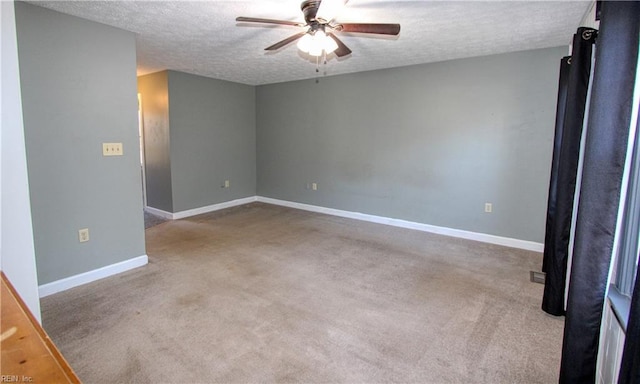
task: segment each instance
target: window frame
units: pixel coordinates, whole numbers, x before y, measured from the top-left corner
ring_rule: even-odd
[[[630,164],[629,179],[620,231],[620,240],[616,255],[616,275],[614,281],[611,285],[608,296],[615,315],[626,333],[632,295],[635,283],[640,255],[640,150],[639,139],[637,136],[632,151],[632,158]],[[640,130],[637,126],[636,133]]]

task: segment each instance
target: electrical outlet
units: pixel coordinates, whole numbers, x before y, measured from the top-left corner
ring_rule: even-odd
[[[492,213],[492,203],[485,203],[485,213]]]
[[[229,180],[225,180],[224,185],[225,188],[229,188],[230,186],[230,182]]]
[[[78,230],[78,234],[79,242],[88,242],[90,238],[89,237],[89,229],[87,228],[82,229]]]
[[[311,184],[311,189],[315,191],[319,190],[318,189],[318,184],[314,182],[314,183]]]
[[[103,143],[103,156],[122,156],[123,154],[123,147],[122,143]]]

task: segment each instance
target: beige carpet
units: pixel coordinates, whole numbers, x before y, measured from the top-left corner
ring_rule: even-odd
[[[528,271],[540,268],[541,254],[257,203],[192,218],[164,223],[147,230],[147,249],[150,265],[42,299],[43,325],[85,383],[207,383],[334,382],[357,383],[407,382],[424,383],[557,383],[562,336],[563,319],[548,317],[539,308],[544,286],[528,282]]]
[[[165,222],[169,220],[145,211],[144,211],[144,217],[145,229],[147,229]]]

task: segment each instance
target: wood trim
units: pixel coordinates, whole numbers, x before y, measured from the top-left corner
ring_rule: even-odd
[[[1,356],[0,367],[3,381],[53,383],[81,383],[78,377],[20,297],[3,272],[1,272],[2,281],[1,288],[1,308],[0,331],[2,339],[0,343]]]

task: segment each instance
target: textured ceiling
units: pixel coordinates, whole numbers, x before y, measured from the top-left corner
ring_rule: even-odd
[[[315,61],[299,52],[294,43],[276,52],[266,53],[264,48],[302,30],[298,27],[235,23],[236,16],[246,16],[303,21],[299,0],[248,0],[232,1],[211,0],[207,1],[29,1],[44,7],[134,32],[137,36],[138,75],[169,69],[225,80],[253,85],[281,82],[316,77]],[[352,33],[340,33],[339,37],[354,53],[340,59],[330,54],[326,65],[321,66],[321,75],[333,75],[531,49],[567,45],[591,2],[575,1],[507,1],[503,2],[485,1],[407,1],[351,0],[335,20],[345,22],[365,22],[400,23],[402,28],[399,37],[367,37]]]

